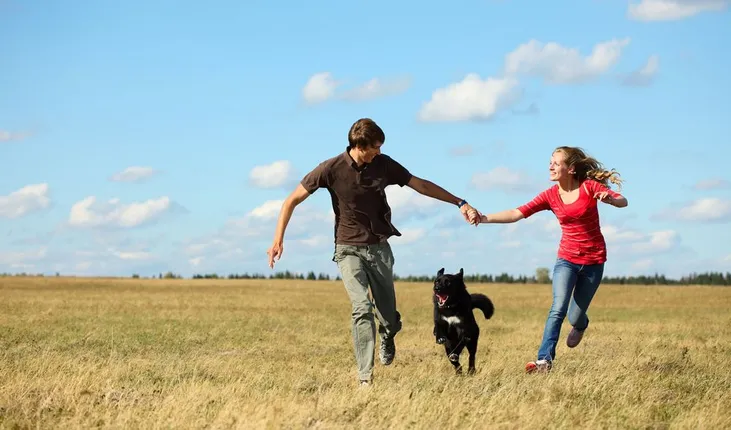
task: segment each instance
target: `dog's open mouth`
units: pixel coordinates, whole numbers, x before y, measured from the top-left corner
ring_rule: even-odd
[[[447,294],[434,293],[437,299],[438,306],[440,307],[444,306],[447,301],[449,297]]]

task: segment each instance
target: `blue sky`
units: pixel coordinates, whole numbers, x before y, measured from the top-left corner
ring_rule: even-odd
[[[383,149],[418,176],[431,180],[487,213],[517,207],[548,186],[548,160],[556,145],[580,146],[623,175],[629,208],[600,207],[609,252],[607,275],[664,273],[673,276],[710,270],[731,270],[731,191],[729,119],[731,14],[726,0],[606,0],[562,2],[468,1],[447,8],[444,2],[300,2],[221,1],[212,6],[197,2],[27,2],[0,0],[0,162],[0,271],[89,275],[151,275],[169,270],[188,276],[194,273],[271,273],[265,262],[281,202],[308,170],[345,149],[349,126],[360,117],[372,117],[384,128],[387,138]],[[408,188],[388,188],[395,223],[405,236],[393,240],[397,274],[432,274],[442,267],[474,273],[534,274],[536,268],[553,266],[560,231],[547,211],[513,225],[467,226],[455,207],[419,196]],[[332,260],[332,217],[327,190],[321,190],[298,208],[288,230],[283,257],[275,269],[337,273]]]

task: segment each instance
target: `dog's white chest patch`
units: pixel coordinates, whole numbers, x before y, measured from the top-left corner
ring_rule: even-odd
[[[451,325],[455,325],[460,323],[462,322],[460,318],[456,316],[450,316],[448,317],[442,316],[442,319]]]

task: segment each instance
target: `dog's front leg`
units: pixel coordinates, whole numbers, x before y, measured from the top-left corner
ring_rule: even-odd
[[[447,335],[448,327],[447,323],[442,320],[435,320],[434,334],[436,339],[436,344],[444,344],[447,339]]]
[[[442,320],[437,302],[436,295],[433,295],[433,314],[434,326],[433,335],[435,336],[437,344],[443,344],[446,340],[448,327],[446,327],[446,323]]]

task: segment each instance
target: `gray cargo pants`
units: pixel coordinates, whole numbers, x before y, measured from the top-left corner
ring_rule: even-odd
[[[344,285],[352,306],[352,335],[359,380],[371,380],[374,366],[375,344],[375,334],[374,305],[379,324],[378,331],[382,340],[384,336],[393,337],[402,328],[400,315],[397,311],[393,275],[394,256],[388,241],[369,245],[346,245],[336,244],[333,259],[338,265]],[[372,301],[369,297],[369,285]]]

